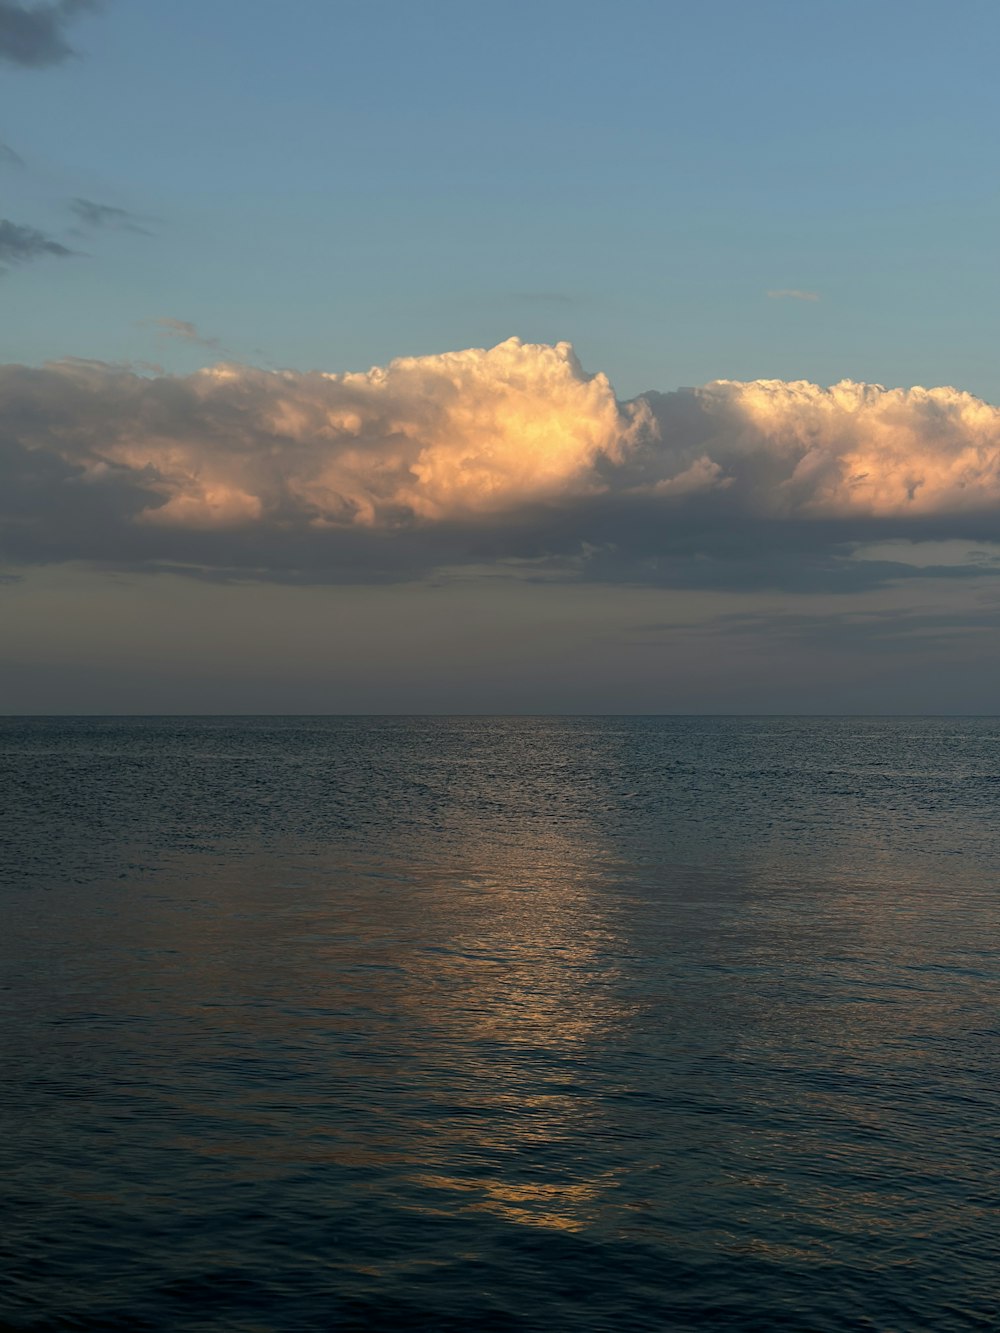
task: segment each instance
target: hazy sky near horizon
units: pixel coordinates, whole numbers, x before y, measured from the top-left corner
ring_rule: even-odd
[[[1000,587],[1000,265],[1000,87],[995,78],[1000,12],[993,3],[840,3],[509,0],[503,7],[398,0],[39,3],[0,2],[0,711],[995,711]]]

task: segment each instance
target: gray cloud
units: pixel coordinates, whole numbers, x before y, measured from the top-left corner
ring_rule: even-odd
[[[32,227],[15,223],[6,219],[0,219],[0,264],[20,264],[47,257],[70,257],[74,252],[44,233]]]
[[[93,230],[111,230],[126,231],[147,236],[153,234],[142,224],[144,220],[124,209],[95,202],[78,196],[71,201],[70,208],[82,225]]]
[[[98,0],[58,0],[54,3],[39,3],[27,5],[14,0],[0,0],[0,59],[25,67],[44,67],[62,62],[73,54],[73,49],[66,40],[64,28],[79,14],[98,8]]]
[[[271,372],[227,364],[186,376],[142,376],[125,367],[73,360],[38,369],[0,366],[0,551],[12,562],[87,560],[119,567],[174,568],[198,577],[310,583],[399,582],[450,569],[491,570],[503,577],[688,588],[848,593],[914,580],[981,581],[997,577],[1000,566],[987,555],[909,561],[877,547],[889,541],[1000,543],[1000,410],[952,388],[892,390],[846,382],[827,390],[805,383],[724,381],[620,404],[605,376],[584,374],[569,346],[524,345],[514,338],[494,348],[401,359],[363,374]],[[210,346],[189,321],[155,321],[167,335]]]
[[[0,141],[0,163],[9,167],[14,167],[19,169],[23,169],[25,165],[24,161],[18,153],[6,143]]]
[[[635,626],[633,642],[668,643],[671,638],[695,636],[710,640],[744,639],[844,652],[874,648],[880,653],[911,653],[917,649],[953,652],[957,638],[972,640],[986,636],[996,637],[999,631],[997,605],[991,601],[982,605],[947,611],[921,606],[882,607],[870,610],[826,611],[822,614],[781,610],[726,613],[699,621],[672,622]]]
[[[145,321],[146,326],[155,328],[157,332],[164,336],[176,339],[209,349],[219,349],[221,345],[219,338],[209,337],[202,334],[193,322],[168,317],[164,317]]]

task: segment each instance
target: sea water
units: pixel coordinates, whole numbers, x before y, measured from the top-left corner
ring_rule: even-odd
[[[637,718],[234,718],[0,719],[0,997],[2,1016],[0,1327],[36,1331],[589,1330],[953,1330],[998,1328],[1000,722],[995,719]]]

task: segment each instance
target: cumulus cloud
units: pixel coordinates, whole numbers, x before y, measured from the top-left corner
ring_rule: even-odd
[[[569,344],[531,345],[512,339],[496,347],[401,359],[363,373],[275,372],[225,364],[187,376],[144,377],[126,368],[82,361],[0,369],[0,547],[14,560],[92,559],[128,564],[169,563],[211,576],[351,580],[415,578],[437,567],[514,563],[538,576],[703,586],[853,589],[905,577],[991,577],[994,566],[953,563],[944,570],[864,555],[862,545],[894,538],[994,540],[1000,525],[1000,410],[954,388],[895,389],[845,382],[827,389],[803,382],[727,382],[619,403],[606,376],[584,374]],[[169,320],[174,335],[198,340],[195,326]]]
[[[693,392],[698,420],[699,454],[720,467],[712,485],[732,484],[740,491],[740,506],[751,513],[778,518],[824,519],[913,517],[995,510],[1000,500],[1000,409],[953,388],[886,389],[882,386],[845,381],[826,389],[807,382],[761,381],[748,382],[718,381]],[[672,428],[680,418],[671,396],[649,395],[667,448],[656,451],[660,459],[688,458],[691,444]]]
[[[0,0],[0,58],[14,64],[29,67],[40,67],[59,63],[73,54],[73,50],[66,40],[65,27],[80,13],[97,8],[97,0],[58,0],[54,3],[23,4],[16,0]]]

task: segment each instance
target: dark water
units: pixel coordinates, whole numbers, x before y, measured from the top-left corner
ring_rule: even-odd
[[[998,1330],[998,1300],[1000,724],[997,720],[613,719],[388,719],[0,720],[3,1059],[0,1325],[23,1330],[669,1330]]]

